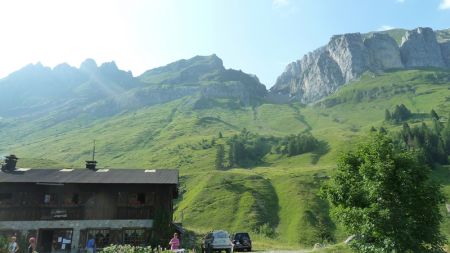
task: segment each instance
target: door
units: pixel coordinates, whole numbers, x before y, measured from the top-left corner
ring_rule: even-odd
[[[72,243],[72,229],[40,229],[38,235],[38,252],[47,253],[57,253],[70,252]]]
[[[44,229],[40,229],[38,233],[38,252],[46,253],[50,253],[52,249],[53,230]]]

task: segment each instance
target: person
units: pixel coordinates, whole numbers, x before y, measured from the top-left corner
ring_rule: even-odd
[[[87,253],[95,253],[95,240],[92,235],[89,235],[86,247]]]
[[[18,252],[19,248],[19,247],[16,241],[17,238],[14,236],[12,236],[10,240],[10,242],[8,246],[8,253],[14,253]]]
[[[173,237],[170,241],[169,244],[171,248],[171,250],[178,250],[180,245],[180,242],[178,238],[178,234],[176,233],[174,233]]]
[[[36,251],[36,239],[34,237],[30,237],[29,240],[29,244],[28,248],[27,253],[35,253]]]

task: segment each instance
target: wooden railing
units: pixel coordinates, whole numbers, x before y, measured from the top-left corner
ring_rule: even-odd
[[[153,207],[151,206],[119,206],[117,210],[117,218],[120,219],[149,219],[153,218]]]
[[[0,220],[8,220],[12,221],[27,220],[49,220],[82,219],[83,213],[83,207],[77,206],[73,207],[63,207],[59,208],[53,207],[0,207]]]
[[[85,214],[85,206],[59,207],[54,206],[50,207],[42,206],[37,207],[0,207],[0,220],[6,221],[35,220],[75,220],[86,219]],[[117,207],[117,211],[115,219],[152,219],[154,212],[152,206],[123,206]]]

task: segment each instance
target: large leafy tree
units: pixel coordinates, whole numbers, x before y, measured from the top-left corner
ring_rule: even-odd
[[[359,252],[444,252],[445,237],[441,234],[439,228],[442,217],[439,210],[439,206],[444,200],[439,186],[430,179],[430,170],[413,153],[396,149],[391,138],[384,134],[375,133],[367,144],[360,146],[356,151],[345,153],[339,158],[337,172],[323,189],[324,196],[329,200],[333,214],[355,238],[350,245]]]

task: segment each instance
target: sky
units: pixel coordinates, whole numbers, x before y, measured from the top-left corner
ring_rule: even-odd
[[[353,32],[365,32],[395,28],[431,27],[436,30],[450,28],[450,0],[229,0],[73,0],[13,0],[0,2],[0,79],[28,64],[40,62],[46,66],[53,67],[61,63],[67,63],[77,68],[85,58],[93,58],[99,63],[115,61],[120,69],[132,71],[134,76],[138,76],[146,70],[165,65],[176,60],[190,58],[196,55],[205,55],[216,54],[222,59],[226,68],[240,69],[245,72],[257,75],[268,88],[272,86],[287,64],[300,58],[306,53],[326,44],[332,35]]]

